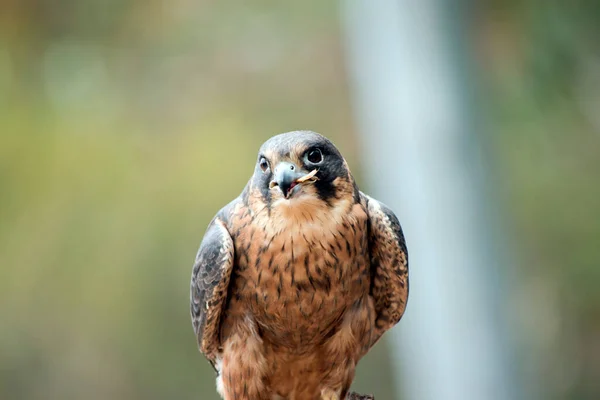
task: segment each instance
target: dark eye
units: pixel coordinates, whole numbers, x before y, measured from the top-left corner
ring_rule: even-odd
[[[269,164],[267,160],[263,157],[261,157],[259,161],[259,165],[262,171],[265,172],[268,170],[269,166]]]
[[[312,149],[307,152],[306,157],[306,158],[310,163],[314,164],[318,164],[322,162],[323,161],[323,157],[322,153],[320,149]]]

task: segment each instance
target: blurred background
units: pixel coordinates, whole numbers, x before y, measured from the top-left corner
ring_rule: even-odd
[[[239,194],[253,170],[258,146],[270,136],[288,130],[311,129],[330,137],[346,157],[362,190],[377,189],[369,177],[371,157],[364,157],[362,145],[370,140],[360,122],[361,94],[352,62],[352,39],[344,3],[307,0],[300,2],[253,1],[160,0],[0,0],[0,399],[217,399],[213,371],[198,353],[189,318],[189,280],[194,256],[207,224],[218,209]],[[590,1],[482,0],[457,2],[456,9],[439,12],[448,27],[448,47],[464,77],[456,79],[468,99],[464,106],[473,124],[467,142],[477,155],[473,169],[485,168],[484,209],[505,254],[493,273],[501,277],[496,301],[506,302],[508,346],[513,372],[509,382],[526,399],[600,399],[600,84],[600,3]],[[400,354],[388,336],[361,362],[354,388],[382,399],[417,399],[402,385],[411,363],[393,363],[391,357]],[[402,220],[414,221],[407,209],[385,196]],[[400,337],[412,319],[410,300],[406,317],[393,332]],[[411,290],[424,294],[428,283],[417,281]],[[404,227],[410,249],[413,229],[410,222]]]

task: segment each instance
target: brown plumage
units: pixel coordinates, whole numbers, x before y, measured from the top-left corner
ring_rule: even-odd
[[[387,207],[359,191],[345,160],[330,141],[315,132],[299,131],[274,136],[261,147],[254,174],[240,196],[218,212],[205,233],[193,270],[191,288],[191,315],[200,350],[218,371],[217,386],[225,400],[288,400],[345,399],[353,379],[356,364],[383,334],[400,320],[405,309],[408,293],[408,260],[404,238],[397,218]]]

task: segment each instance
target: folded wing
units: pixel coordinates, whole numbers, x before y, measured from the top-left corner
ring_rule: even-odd
[[[405,310],[409,292],[408,269],[408,253],[403,233],[399,221],[393,212],[387,206],[361,192],[361,199],[367,210],[369,218],[369,246],[371,266],[371,294],[374,300],[376,313],[375,328],[372,343],[376,342],[383,333],[395,325],[401,318]]]
[[[200,351],[214,364],[219,346],[219,334],[222,314],[227,302],[227,293],[234,262],[234,243],[222,220],[217,216],[210,224],[205,234],[196,257],[191,280],[191,314],[193,326]]]

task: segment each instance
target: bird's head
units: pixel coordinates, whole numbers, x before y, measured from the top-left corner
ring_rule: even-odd
[[[254,173],[251,182],[251,189],[255,194],[260,194],[261,199],[269,208],[278,206],[291,207],[305,203],[316,205],[336,206],[338,202],[348,202],[357,196],[358,190],[345,160],[333,143],[323,136],[314,132],[306,131],[295,131],[274,136],[265,142],[260,148]]]

